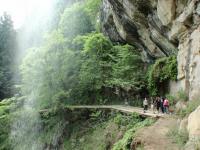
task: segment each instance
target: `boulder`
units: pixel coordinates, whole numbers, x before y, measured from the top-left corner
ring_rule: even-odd
[[[196,138],[200,138],[200,105],[196,110],[189,115],[188,120],[188,125],[187,127],[189,134],[190,141],[191,140],[195,138],[196,140]]]
[[[179,132],[187,132],[188,120],[187,116],[186,118],[182,119],[179,126]]]

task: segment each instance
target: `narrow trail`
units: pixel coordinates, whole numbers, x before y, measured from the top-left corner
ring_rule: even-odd
[[[74,109],[110,109],[118,111],[125,113],[134,113],[134,112],[139,114],[140,115],[148,117],[156,118],[165,117],[168,115],[158,114],[156,112],[156,114],[149,110],[145,113],[143,112],[143,108],[129,106],[123,105],[78,105],[80,106],[76,105],[78,106],[68,106],[65,108]]]
[[[143,145],[144,149],[145,150],[179,150],[181,149],[171,138],[167,136],[168,131],[173,128],[176,127],[177,123],[177,121],[175,118],[171,117],[167,117],[165,118],[160,118],[156,123],[151,126],[143,128],[137,131],[134,139],[134,143],[140,143]]]

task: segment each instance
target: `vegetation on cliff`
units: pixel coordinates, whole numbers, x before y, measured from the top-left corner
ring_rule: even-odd
[[[159,95],[160,89],[164,86],[166,88],[168,88],[169,81],[176,81],[177,79],[177,63],[176,56],[173,56],[169,57],[164,57],[156,60],[155,65],[154,63],[151,67],[150,65],[149,71],[147,75],[147,77],[149,93],[153,96]],[[158,88],[159,86],[159,90]]]

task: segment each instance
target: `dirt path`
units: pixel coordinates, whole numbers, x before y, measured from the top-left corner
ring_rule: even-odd
[[[175,127],[177,122],[176,119],[168,117],[164,118],[160,118],[156,123],[151,126],[144,128],[143,128],[138,131],[137,132],[134,140],[136,143],[140,143],[141,142],[144,146],[144,150],[180,150],[180,149],[167,135],[168,131],[172,128]]]

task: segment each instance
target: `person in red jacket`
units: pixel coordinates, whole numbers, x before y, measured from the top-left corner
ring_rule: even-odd
[[[167,98],[166,97],[163,103],[164,109],[165,114],[166,113],[169,113],[169,102]]]

